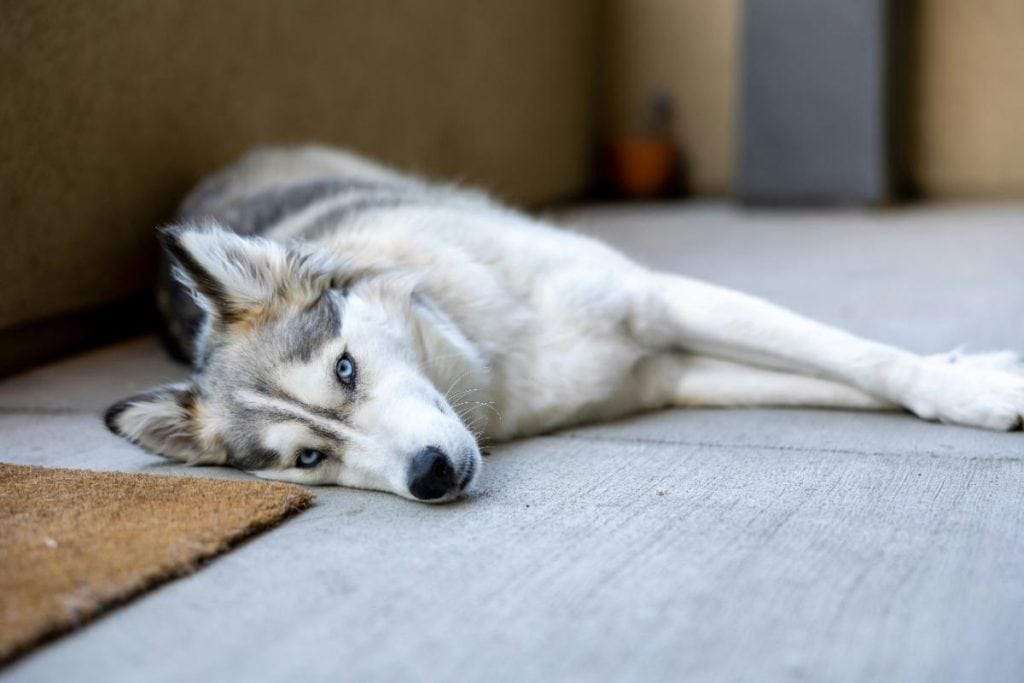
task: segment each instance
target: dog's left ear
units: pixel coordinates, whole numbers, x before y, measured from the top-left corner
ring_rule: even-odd
[[[195,292],[198,303],[216,320],[228,324],[245,316],[248,312],[269,306],[278,298],[298,298],[314,300],[331,284],[333,264],[320,253],[287,248],[281,244],[262,238],[236,235],[214,223],[202,227],[186,226],[171,227],[162,231],[161,238],[165,248],[173,259],[175,277]]]
[[[130,397],[110,407],[105,414],[105,422],[110,431],[158,455],[192,464],[222,464],[227,460],[223,449],[216,449],[205,443],[201,434],[201,401],[195,388],[190,382],[159,386],[147,392]]]

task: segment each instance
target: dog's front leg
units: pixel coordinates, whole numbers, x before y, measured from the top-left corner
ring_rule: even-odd
[[[1009,360],[994,367],[988,362],[972,362],[970,356],[954,363],[951,358],[924,357],[887,345],[859,338],[847,332],[816,322],[752,296],[710,284],[678,276],[655,274],[633,312],[633,331],[641,342],[662,349],[686,349],[714,356],[842,382],[888,402],[903,406],[923,418],[1001,430],[1020,428],[1024,411],[1024,371]]]

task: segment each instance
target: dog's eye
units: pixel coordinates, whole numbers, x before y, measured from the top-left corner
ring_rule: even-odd
[[[353,386],[355,382],[356,372],[356,366],[354,361],[347,352],[336,362],[335,372],[338,379],[344,384],[349,386]]]
[[[307,449],[300,452],[296,460],[296,467],[306,469],[312,468],[317,466],[325,459],[325,455],[317,450]]]

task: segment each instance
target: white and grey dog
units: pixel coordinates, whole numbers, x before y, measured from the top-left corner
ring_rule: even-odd
[[[998,430],[1020,429],[1024,412],[1024,374],[1014,353],[926,357],[851,336],[741,293],[675,275],[651,271],[598,242],[545,224],[476,193],[395,173],[353,155],[321,148],[255,151],[200,185],[181,207],[180,222],[162,234],[174,270],[159,292],[171,339],[196,367],[192,381],[164,386],[113,405],[106,417],[109,429],[156,454],[197,464],[228,464],[268,479],[384,490],[423,501],[451,501],[469,486],[480,470],[480,440],[502,440],[669,406],[815,406],[866,409],[906,408],[922,418]]]

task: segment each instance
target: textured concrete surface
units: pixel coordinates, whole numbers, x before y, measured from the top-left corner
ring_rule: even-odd
[[[904,415],[815,411],[667,411],[495,447],[477,491],[463,502],[434,508],[370,492],[319,488],[315,507],[188,577],[172,583],[22,660],[0,675],[10,681],[381,680],[1020,681],[1024,672],[1024,436],[925,424]],[[562,215],[566,222],[616,243],[645,262],[742,287],[854,331],[929,353],[955,346],[1024,348],[1024,206],[946,207],[874,213],[745,213],[716,203],[636,208],[589,207]],[[0,384],[0,459],[21,463],[234,477],[246,475],[219,468],[187,469],[163,463],[106,434],[97,414],[113,399],[183,371],[163,358],[155,342],[144,338],[64,362]]]

